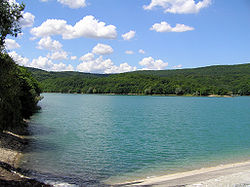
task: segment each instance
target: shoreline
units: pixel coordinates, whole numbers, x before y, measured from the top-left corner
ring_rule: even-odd
[[[128,181],[120,183],[107,183],[107,185],[114,186],[158,186],[182,186],[191,187],[204,186],[208,187],[219,186],[223,187],[224,186],[241,186],[246,184],[250,185],[250,160],[246,160],[248,161],[238,162],[210,167],[203,168],[194,170],[159,176],[141,179],[140,180]],[[23,154],[22,152],[28,144],[28,138],[9,132],[5,132],[0,134],[0,185],[7,186],[7,185],[12,186],[24,185],[35,186],[50,186],[24,176],[19,172],[18,164]]]
[[[186,94],[182,95],[172,94],[143,94],[129,93],[125,94],[111,93],[91,93],[93,94],[87,93],[72,93],[54,92],[42,92],[41,94],[47,93],[50,94],[68,94],[85,95],[97,95],[114,96],[154,96],[171,97],[201,97],[218,98],[228,98],[250,96],[248,95],[216,95],[212,94],[208,95],[198,95]]]
[[[18,165],[20,160],[22,156],[22,152],[27,144],[27,140],[24,139],[24,137],[18,135],[7,131],[6,133],[6,131],[0,134],[0,160],[1,164],[0,173],[0,179],[3,180],[19,180],[22,178],[16,173],[12,172],[11,167],[16,168],[18,168]]]
[[[43,187],[51,186],[38,181],[37,181],[26,176],[25,175],[22,169],[23,168],[19,168],[20,159],[22,158],[24,149],[28,146],[28,137],[24,136],[28,132],[25,126],[23,129],[18,129],[22,131],[21,132],[20,134],[15,132],[15,133],[9,131],[5,131],[0,133],[0,186],[35,186],[39,187],[45,186]]]
[[[113,183],[115,184],[110,183],[107,185],[116,186],[158,186],[156,187],[163,186],[182,186],[193,187],[202,186],[206,187],[211,186],[211,187],[216,186],[222,186],[220,187],[227,186],[239,186],[246,185],[250,186],[250,160],[246,161],[233,163],[229,164],[219,165],[212,167],[208,167],[189,171],[181,172],[159,176],[146,178],[138,180],[122,182],[123,183]]]

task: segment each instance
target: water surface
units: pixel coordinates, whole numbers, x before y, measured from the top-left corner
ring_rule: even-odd
[[[250,97],[219,98],[197,97],[169,97],[147,96],[117,96],[95,95],[59,94],[43,94],[44,98],[40,103],[42,110],[32,117],[30,128],[34,135],[21,166],[30,170],[30,175],[44,181],[57,182],[64,182],[77,185],[83,184],[91,186],[101,185],[105,182],[124,181],[194,169],[226,163],[245,160],[250,156]]]

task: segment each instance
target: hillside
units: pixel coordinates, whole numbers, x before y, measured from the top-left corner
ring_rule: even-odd
[[[198,68],[171,70],[147,71],[139,71],[117,74],[94,74],[75,72],[49,72],[33,68],[28,68],[36,79],[40,82],[43,92],[50,92],[75,93],[104,93],[127,94],[155,94],[200,95],[208,95],[212,94],[223,95],[250,95],[250,64],[241,64],[239,65],[229,65],[211,66]]]
[[[44,70],[38,69],[36,68],[26,67],[38,81],[42,81],[48,79],[60,78],[76,76],[87,77],[89,78],[94,77],[104,77],[108,75],[102,74],[96,74],[84,73],[72,71],[56,72],[52,72],[54,71],[49,72]]]

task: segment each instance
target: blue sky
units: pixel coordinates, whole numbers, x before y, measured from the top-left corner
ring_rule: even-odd
[[[24,13],[24,19],[20,21],[23,28],[23,34],[16,38],[9,37],[5,42],[9,53],[19,64],[52,71],[66,71],[70,70],[97,73],[115,73],[145,69],[166,69],[198,67],[219,64],[237,64],[250,62],[250,0],[244,0],[177,0],[71,0],[24,0],[26,7]]]

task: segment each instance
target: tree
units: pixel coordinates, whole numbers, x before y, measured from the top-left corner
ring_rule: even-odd
[[[21,33],[21,28],[19,22],[19,21],[22,17],[22,11],[24,10],[25,6],[23,3],[20,5],[16,3],[8,1],[9,0],[0,0],[0,43],[0,51],[2,52],[4,49],[4,45],[6,36],[9,35],[17,37],[18,33]]]
[[[23,125],[23,119],[29,118],[37,108],[37,103],[40,98],[39,96],[41,91],[39,87],[38,83],[25,68],[19,67],[9,55],[4,51],[4,47],[5,39],[7,35],[17,36],[17,34],[21,32],[21,28],[19,22],[20,18],[22,18],[22,12],[24,9],[24,4],[11,3],[10,0],[0,0],[0,131],[7,130],[12,130],[17,129]]]
[[[18,79],[17,72],[18,71],[17,66],[14,61],[10,58],[8,54],[4,54],[0,53],[0,131],[8,128],[12,128],[20,122],[22,118],[21,115],[21,103],[19,99],[19,94],[21,90],[20,85],[20,83]]]
[[[21,90],[19,94],[19,99],[21,103],[22,108],[21,109],[21,114],[22,118],[28,119],[38,108],[37,109],[37,104],[40,98],[39,96],[41,92],[37,81],[32,77],[30,72],[29,72],[23,67],[19,67],[18,70],[18,77]]]
[[[12,58],[8,54],[4,53],[0,53],[0,131],[8,129],[14,129],[21,126],[23,119],[27,119],[38,109],[37,104],[40,98],[39,96],[41,91],[38,83],[25,68],[17,66]]]

